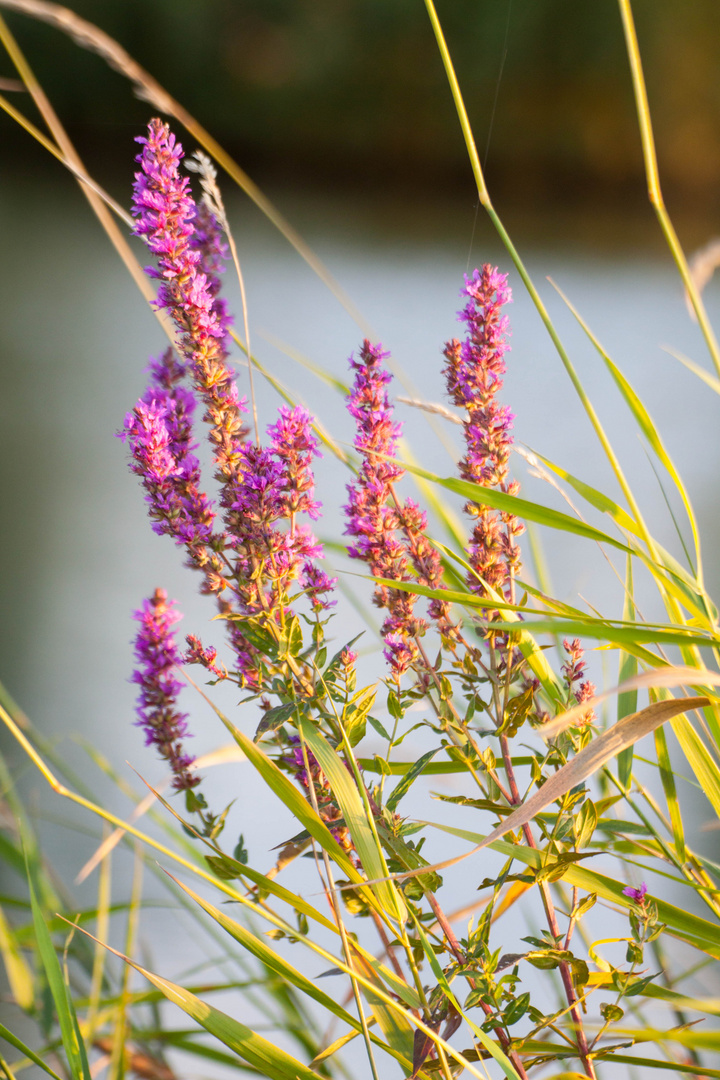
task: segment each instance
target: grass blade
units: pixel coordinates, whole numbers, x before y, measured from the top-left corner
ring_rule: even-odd
[[[26,842],[25,850],[28,885],[38,951],[55,1005],[63,1043],[73,1080],[91,1080],[86,1050],[80,1031],[72,1001],[38,899],[37,854]]]

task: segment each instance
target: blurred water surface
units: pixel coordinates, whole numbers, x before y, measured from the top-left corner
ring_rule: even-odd
[[[126,451],[114,435],[143,388],[146,360],[164,347],[162,332],[82,200],[74,189],[5,185],[0,192],[3,257],[0,270],[3,322],[0,482],[2,486],[2,679],[40,730],[60,742],[67,761],[90,779],[119,813],[127,814],[129,803],[103,785],[70,735],[92,742],[127,781],[140,788],[126,760],[153,783],[162,774],[133,723],[131,613],[158,584],[177,597],[186,616],[181,628],[220,645],[221,632],[173,543],[150,532],[138,482],[127,470]],[[662,349],[667,345],[710,367],[669,257],[636,250],[621,232],[595,254],[577,241],[587,222],[575,231],[548,232],[541,246],[532,237],[522,250],[659,538],[682,556],[664,497],[629,415],[598,356],[545,279],[548,274],[564,289],[644,398],[686,480],[707,540],[707,584],[718,593],[718,399]],[[361,205],[279,194],[277,198],[358,307],[373,338],[381,340],[409,381],[398,393],[443,402],[441,345],[458,331],[455,316],[463,272],[484,260],[511,267],[483,220],[475,225],[472,205],[432,210]],[[339,379],[347,379],[347,359],[364,332],[282,239],[246,203],[230,206],[247,284],[253,349],[261,361],[347,445],[353,433],[339,395],[287,354],[301,354]],[[515,438],[616,498],[617,489],[556,352],[513,270],[512,349],[503,397],[515,413]],[[253,865],[269,866],[268,849],[292,835],[292,821],[268,800],[246,764],[214,770],[207,795],[216,809],[235,797],[229,832],[245,831]],[[546,533],[542,538],[553,587],[561,598],[620,616],[622,595],[616,576],[592,544]],[[428,469],[451,476],[459,429],[438,420],[442,439],[429,429],[426,415],[399,405],[411,453]],[[338,539],[347,473],[328,455],[318,466],[318,493],[326,509],[319,534]],[[71,879],[93,847],[87,836],[66,832],[59,821],[45,826]],[[190,703],[196,754],[227,741],[211,711],[199,700]],[[339,646],[364,628],[361,615],[342,595],[333,634]],[[452,790],[452,779],[418,788],[408,812],[449,820],[441,804],[428,804],[427,790]],[[255,705],[239,711],[231,691],[217,698],[238,724],[251,733],[258,721]],[[518,457],[514,467],[528,499],[549,495]],[[258,378],[258,401],[263,426],[272,421],[278,397]],[[463,864],[456,871],[458,905],[474,895],[476,873]],[[173,956],[173,931],[167,923],[154,927],[154,949]],[[343,588],[368,606],[370,583],[347,575]],[[377,641],[368,633],[365,640],[367,678],[378,677]],[[610,653],[593,662],[598,678],[613,680],[617,662]],[[645,617],[661,615],[648,589],[639,586]],[[423,750],[421,736],[410,736],[402,751],[411,760]],[[41,796],[41,813],[61,819],[67,810]],[[510,919],[507,932],[520,938],[521,926]],[[712,313],[719,314],[712,286],[707,299]],[[444,840],[436,849],[441,857],[455,848]],[[226,286],[235,300],[238,291],[229,271]],[[689,530],[670,492],[685,537]]]

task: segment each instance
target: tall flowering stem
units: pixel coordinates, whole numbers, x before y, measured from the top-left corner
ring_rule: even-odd
[[[222,247],[212,215],[204,211],[199,220],[200,232],[195,231],[196,207],[189,189],[189,178],[180,176],[179,167],[184,152],[166,124],[155,118],[150,124],[147,137],[138,138],[144,149],[137,159],[141,168],[135,175],[133,213],[137,220],[135,229],[158,259],[158,268],[149,268],[148,273],[160,280],[157,303],[169,312],[180,332],[179,348],[191,365],[195,381],[206,408],[205,418],[210,424],[219,475],[223,481],[237,475],[240,448],[247,433],[241,417],[246,410],[245,401],[239,398],[233,372],[226,362],[227,350],[228,316],[223,303],[218,300],[216,274]]]
[[[405,582],[410,579],[407,550],[398,533],[400,518],[393,497],[393,486],[403,475],[403,468],[386,458],[395,457],[402,426],[395,422],[387,391],[391,376],[384,363],[389,354],[365,338],[358,361],[350,357],[350,365],[356,376],[346,407],[356,421],[357,433],[353,444],[363,458],[358,478],[347,486],[349,501],[345,507],[346,521],[345,533],[355,539],[347,548],[350,557],[365,561],[374,576]],[[373,600],[378,607],[387,609],[388,613],[381,630],[386,642],[385,655],[395,676],[399,677],[417,659],[418,651],[415,636],[425,631],[426,622],[414,614],[417,595],[378,584],[375,589]]]
[[[486,264],[467,278],[461,294],[469,301],[457,316],[466,326],[467,334],[463,342],[453,338],[445,347],[445,374],[448,391],[453,402],[467,412],[464,424],[466,452],[460,463],[461,476],[466,480],[511,494],[518,493],[519,483],[508,478],[508,466],[512,443],[512,413],[497,401],[506,369],[504,357],[509,348],[507,341],[508,319],[502,309],[512,298],[506,275]],[[519,550],[514,540],[525,530],[523,524],[512,514],[499,512],[470,501],[465,508],[475,521],[469,548],[469,562],[474,572],[468,579],[470,589],[483,597],[488,594],[485,584],[510,598],[513,576],[520,566]]]
[[[320,612],[333,604],[330,596],[335,584],[315,563],[323,554],[323,549],[309,528],[296,520],[300,514],[318,518],[321,504],[314,500],[314,481],[311,465],[313,457],[318,456],[317,441],[312,432],[310,415],[303,407],[290,408],[282,406],[276,424],[268,427],[268,447],[247,443],[240,450],[238,476],[233,485],[233,500],[227,514],[229,536],[241,615],[261,618],[265,626],[282,628],[292,613],[289,608],[289,593],[295,582],[301,591],[307,589],[314,609]],[[240,671],[248,687],[260,689],[260,655],[243,637],[241,625],[236,624],[231,631],[240,661]]]
[[[188,737],[187,715],[178,711],[177,700],[183,685],[174,677],[173,670],[183,662],[173,634],[173,627],[181,618],[164,590],[158,588],[152,597],[144,601],[142,608],[133,614],[140,625],[136,636],[134,651],[137,665],[131,680],[141,687],[137,703],[138,725],[145,729],[146,745],[153,745],[168,764],[173,774],[173,787],[177,790],[185,790],[195,787],[201,780],[189,770],[195,759],[184,751],[183,740]]]

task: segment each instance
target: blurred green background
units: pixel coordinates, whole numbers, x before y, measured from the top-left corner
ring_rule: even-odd
[[[395,188],[407,194],[471,189],[470,171],[423,0],[78,0],[69,6],[113,36],[263,181],[357,188]],[[455,60],[493,192],[510,204],[531,198],[549,204],[639,204],[644,196],[641,156],[617,3],[610,0],[442,0],[437,4]],[[672,209],[680,213],[715,212],[720,204],[720,94],[716,50],[720,34],[720,6],[716,0],[636,0],[634,11],[645,65],[666,194]],[[6,15],[68,127],[95,166],[126,159],[128,139],[147,118],[147,105],[131,100],[126,81],[57,31],[19,14]],[[3,119],[3,139],[17,168],[17,155],[31,152],[28,138]],[[0,75],[12,75],[7,58],[1,60]]]

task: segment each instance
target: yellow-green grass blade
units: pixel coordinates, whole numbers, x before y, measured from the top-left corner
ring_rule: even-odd
[[[159,976],[142,967],[125,956],[125,961],[160,991],[163,995],[243,1060],[258,1070],[261,1076],[276,1080],[317,1080],[317,1076],[310,1068],[239,1021],[205,1002],[181,986]]]
[[[253,368],[258,371],[273,389],[292,407],[298,404],[298,398],[253,355],[249,360]],[[347,452],[327,431],[320,421],[314,418],[312,422],[312,429],[324,446],[345,465],[351,465],[351,457]],[[238,345],[246,352],[244,345],[232,330],[231,334]]]
[[[379,761],[375,758],[358,758],[358,764],[364,771],[395,776],[405,776],[414,769],[417,763],[416,761]],[[434,762],[424,766],[422,771],[424,776],[467,773],[467,766],[464,762],[454,761]],[[513,766],[518,767],[531,765],[535,758],[529,756],[515,756],[511,759]]]
[[[351,881],[361,885],[362,878],[345,852],[322,820],[299,791],[264,751],[239,729],[216,708],[217,714],[268,786],[292,813],[294,817],[335,861]]]
[[[582,320],[581,324],[601,355],[616,384],[646,439],[670,476],[682,500],[691,528],[694,543],[698,578],[702,581],[702,565],[699,533],[693,508],[689,496],[675,465],[666,449],[652,418],[637,393],[619,368],[612,360]]]
[[[259,336],[295,362],[309,371],[321,381],[335,390],[343,397],[347,397],[350,393],[351,388],[349,384],[340,379],[321,365],[316,363],[296,348],[267,331],[260,331]]]
[[[659,921],[667,926],[669,932],[711,956],[720,959],[720,926],[690,912],[670,904],[658,897],[652,895],[653,902],[657,904]],[[570,863],[563,877],[563,881],[588,893],[596,893],[598,897],[616,904],[628,911],[634,910],[634,902],[623,894],[624,883],[575,863]],[[507,857],[515,859],[535,869],[541,869],[543,862],[543,853],[520,844],[499,840],[489,845],[491,849]],[[481,834],[433,822],[422,823],[475,844],[482,843],[485,838]]]
[[[625,552],[632,551],[626,545],[600,530],[586,524],[571,516],[536,503],[490,488],[454,477],[441,477],[429,471],[402,461],[397,461],[409,472],[455,493],[471,501],[503,512],[512,514],[521,519],[584,537],[600,543],[605,543]]]
[[[706,385],[720,396],[720,380],[712,375],[699,365],[684,355],[666,346],[665,350],[703,381]]]
[[[652,1027],[636,1029],[613,1027],[613,1034],[633,1038],[636,1043],[653,1042],[659,1043],[671,1041],[695,1050],[720,1050],[720,1031],[705,1031],[688,1028],[657,1029]]]
[[[636,612],[634,601],[633,569],[632,561],[628,556],[626,567],[623,621],[630,621],[635,618]],[[638,662],[636,654],[621,649],[619,658],[618,683],[620,685],[633,678],[638,673]],[[619,781],[625,790],[629,789],[632,777],[634,746],[632,745],[623,750],[618,756],[618,775]],[[634,687],[620,693],[617,700],[617,720],[636,712],[638,692]]]
[[[314,982],[301,973],[259,937],[225,914],[182,883],[177,881],[178,885],[225,931],[244,948],[259,960],[263,965],[310,998],[358,1032],[362,1031],[361,1023],[329,995],[316,986]],[[382,1041],[371,1035],[374,1042],[386,1049]]]
[[[0,1022],[0,1037],[9,1043],[27,1058],[55,1080],[61,1080],[58,1074],[37,1054],[12,1032]]]
[[[720,818],[720,771],[710,751],[695,729],[689,718],[683,716],[675,718],[672,722],[673,731],[697,779],[701,789],[712,806],[716,814]]]
[[[316,909],[300,896],[280,885],[273,879],[255,870],[248,865],[224,854],[222,858],[216,857],[216,863],[210,865],[226,872],[217,876],[230,879],[233,871],[238,878],[244,877],[251,881],[263,891],[275,896],[289,904],[293,909],[306,915],[326,928],[337,933],[337,927]],[[192,831],[193,827],[187,824],[173,806],[148,784],[149,789],[166,810],[184,826]],[[207,846],[215,853],[217,849],[206,839]]]
[[[86,1020],[86,1031],[88,1043],[92,1045],[97,1019],[100,1009],[103,990],[106,951],[100,946],[96,944],[92,970],[89,1002]],[[108,936],[111,902],[111,876],[112,858],[110,852],[101,860],[98,885],[98,899],[96,913],[96,936],[103,940]],[[109,831],[106,825],[103,831],[106,836]]]
[[[0,948],[11,994],[16,1004],[25,1011],[31,1010],[34,1000],[33,975],[19,948],[16,934],[8,921],[2,908],[0,906]]]
[[[38,856],[27,837],[25,847],[28,886],[36,938],[37,948],[54,1002],[64,1048],[73,1080],[91,1080],[86,1049],[80,1031],[72,1000],[38,899],[39,889],[37,869]]]
[[[633,1065],[643,1067],[653,1070],[667,1070],[692,1076],[713,1078],[713,1080],[720,1078],[720,1070],[706,1067],[707,1066],[689,1064],[685,1062],[667,1061],[617,1053],[610,1051],[607,1056],[607,1062]],[[602,1063],[605,1059],[604,1055],[598,1056],[595,1060]],[[554,1080],[550,1076],[547,1080]]]
[[[365,806],[357,787],[345,766],[328,742],[306,717],[301,716],[298,727],[328,780],[354,842],[365,874],[371,879],[387,877],[388,871],[383,854],[375,833],[368,824]],[[392,883],[385,882],[377,888],[377,899],[387,917],[402,922],[405,917],[405,905]]]
[[[386,988],[383,982],[378,976],[374,966],[369,963],[367,956],[356,955],[353,959],[353,967],[356,973],[364,976],[363,993],[382,1032],[387,1044],[384,1048],[398,1060],[408,1062],[411,1072],[412,1068],[413,1036],[413,1028],[406,1016],[389,1006],[385,994],[376,993],[375,988],[385,992]]]
[[[664,203],[660,183],[651,117],[638,42],[630,0],[618,0],[632,80],[648,187],[648,195],[683,282],[717,371],[720,376],[720,349],[703,303],[702,298],[691,273],[684,253]]]
[[[655,747],[659,770],[670,817],[670,819],[677,856],[680,863],[684,863],[686,859],[684,828],[677,793],[674,774],[672,767],[665,732],[661,727],[654,732]]]
[[[590,637],[621,645],[631,652],[633,644],[652,643],[660,645],[683,645],[714,646],[720,643],[720,638],[714,635],[699,634],[691,629],[685,629],[681,626],[653,626],[645,623],[626,626],[600,619],[589,618],[572,620],[547,618],[539,620],[529,620],[523,625],[527,632],[533,634],[547,633]],[[511,633],[517,630],[517,624],[509,621],[497,621],[493,625],[499,630]]]
[[[642,537],[642,531],[632,516],[613,500],[600,491],[575,476],[563,467],[555,463],[541,454],[533,451],[534,455],[551,471],[558,476],[578,493],[594,508],[609,515],[618,527],[638,537]]]
[[[640,992],[640,996],[665,1003],[677,1010],[683,1009],[699,1012],[704,1015],[720,1016],[720,998],[697,998],[691,997],[654,982],[649,982]],[[588,985],[594,988],[612,990],[613,984],[611,972],[590,972]]]

